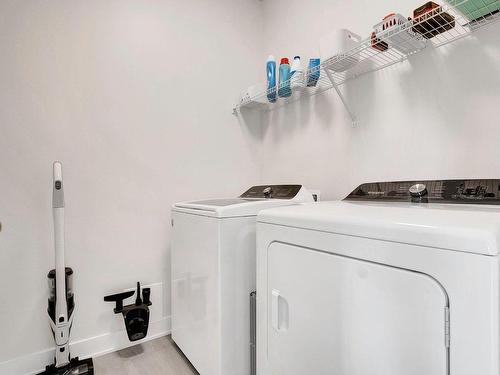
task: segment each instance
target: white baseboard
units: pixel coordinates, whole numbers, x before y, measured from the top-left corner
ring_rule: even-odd
[[[135,345],[160,337],[168,335],[171,329],[171,320],[169,316],[154,322],[150,322],[147,338],[139,341],[129,342],[125,329],[119,331],[107,333],[97,336],[70,343],[70,348],[72,357],[79,357],[83,358],[96,357],[129,347]],[[11,375],[37,374],[45,369],[45,366],[53,362],[54,352],[54,347],[41,351],[0,363],[0,374]]]

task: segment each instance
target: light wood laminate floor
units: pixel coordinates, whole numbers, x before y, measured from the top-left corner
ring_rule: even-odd
[[[94,358],[95,375],[199,375],[196,371],[173,342],[170,336],[166,336],[116,352],[100,357]]]

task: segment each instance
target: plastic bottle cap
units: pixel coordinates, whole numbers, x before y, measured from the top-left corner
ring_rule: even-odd
[[[300,59],[300,56],[296,56],[295,55],[294,60],[296,59]]]
[[[289,64],[289,62],[288,58],[282,58],[281,60],[281,64]]]

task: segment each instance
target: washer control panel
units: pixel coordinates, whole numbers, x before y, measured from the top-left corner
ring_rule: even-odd
[[[240,198],[247,199],[267,199],[265,198],[274,199],[291,199],[295,197],[301,189],[302,185],[263,185],[261,186],[254,186],[249,189],[240,196]]]
[[[479,179],[471,179],[469,180],[434,180],[412,181],[382,182],[370,183],[362,184],[345,198],[347,200],[363,200],[405,202],[440,203],[469,204],[481,204],[500,205],[500,179],[481,180]]]

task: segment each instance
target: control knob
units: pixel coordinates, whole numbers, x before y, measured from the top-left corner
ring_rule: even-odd
[[[428,194],[427,188],[425,184],[418,183],[413,185],[409,188],[409,192],[412,197],[416,198],[420,198]]]
[[[273,192],[273,191],[272,187],[266,187],[263,191],[263,193],[266,199],[267,198],[271,198],[271,196]]]

